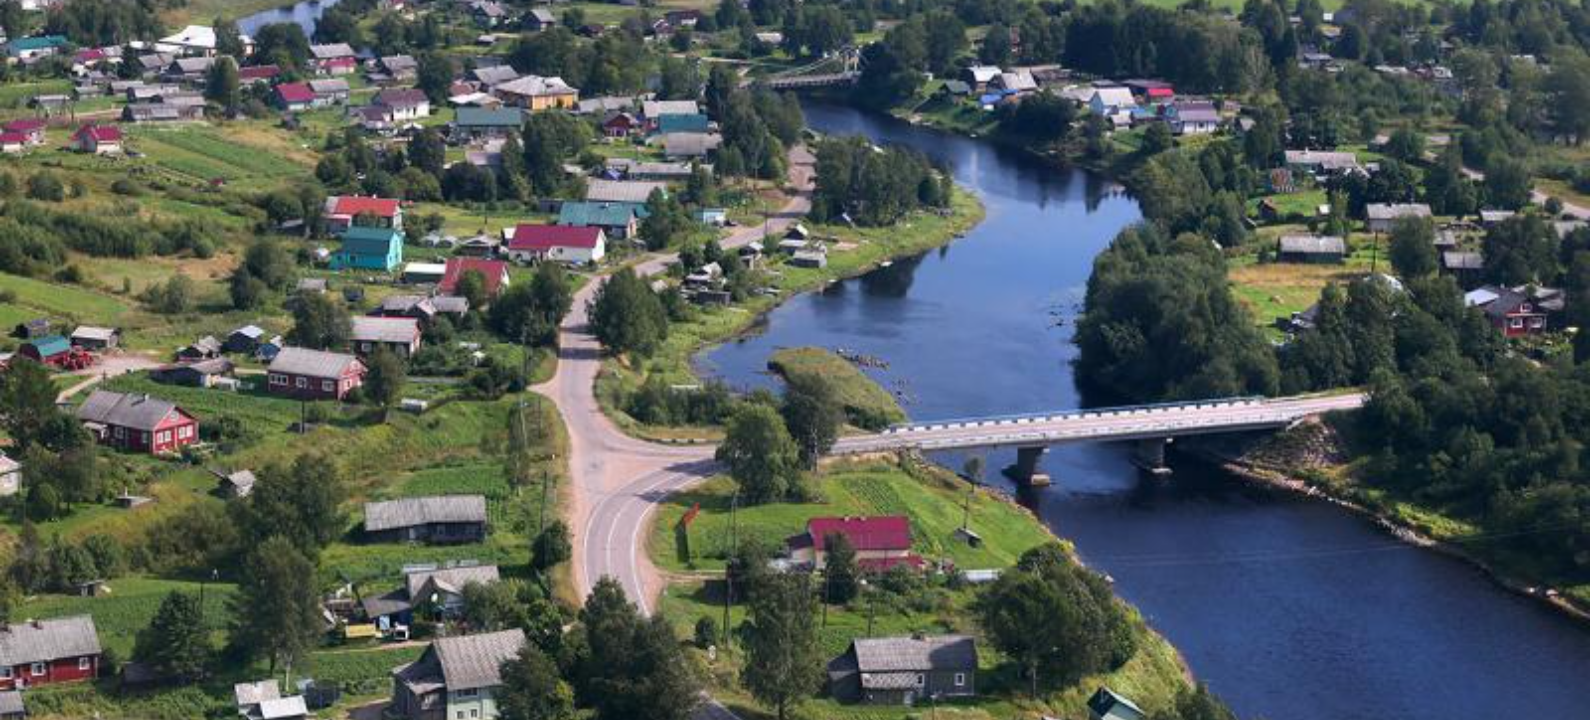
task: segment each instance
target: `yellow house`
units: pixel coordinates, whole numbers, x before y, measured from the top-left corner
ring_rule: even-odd
[[[558,77],[546,77],[529,75],[499,85],[492,89],[493,93],[507,105],[524,108],[534,111],[549,109],[574,109],[578,104],[578,90],[570,86]]]

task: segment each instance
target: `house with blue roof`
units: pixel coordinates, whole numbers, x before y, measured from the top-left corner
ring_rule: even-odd
[[[70,44],[64,35],[44,35],[31,37],[17,38],[6,43],[6,50],[7,56],[24,62],[37,58],[55,54]]]
[[[403,262],[403,233],[399,230],[377,227],[352,226],[342,234],[342,246],[329,258],[332,270],[356,269],[392,272]]]
[[[639,222],[650,214],[644,203],[622,202],[570,201],[562,204],[557,222],[558,225],[582,227],[592,226],[601,228],[606,235],[624,240],[637,235]]]

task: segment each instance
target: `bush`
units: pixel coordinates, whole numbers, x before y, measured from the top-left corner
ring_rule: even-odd
[[[716,643],[719,635],[719,630],[716,620],[710,616],[702,615],[695,624],[693,641],[697,647],[704,650]]]
[[[111,191],[119,195],[130,196],[139,196],[143,194],[143,188],[135,181],[129,178],[120,178],[112,183],[110,187]]]

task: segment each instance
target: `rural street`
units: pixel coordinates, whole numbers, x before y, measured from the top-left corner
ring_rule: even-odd
[[[586,308],[602,281],[599,277],[586,285],[574,298],[573,308],[560,327],[559,361],[553,378],[533,389],[555,402],[568,429],[571,499],[566,518],[573,535],[573,576],[576,590],[583,598],[601,576],[614,576],[643,612],[649,613],[663,583],[644,552],[648,517],[662,498],[711,474],[714,448],[708,445],[672,445],[631,438],[603,413],[594,389],[602,361],[600,344],[589,331]],[[814,158],[804,146],[797,146],[789,152],[789,201],[766,223],[741,228],[720,242],[728,250],[762,239],[764,233],[779,234],[810,211]],[[653,257],[633,266],[642,277],[659,274],[678,258],[674,254]]]

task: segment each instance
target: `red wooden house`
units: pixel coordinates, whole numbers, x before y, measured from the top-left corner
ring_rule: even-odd
[[[267,390],[272,394],[307,400],[342,400],[349,392],[361,386],[366,367],[352,355],[289,347],[281,349],[268,368]]]
[[[826,562],[826,543],[829,536],[844,536],[855,550],[858,564],[864,570],[880,572],[901,564],[919,568],[924,564],[921,558],[912,552],[912,535],[909,518],[905,516],[878,516],[874,517],[821,517],[809,519],[806,531],[786,539],[786,546],[792,560],[799,563],[821,566]]]
[[[11,690],[47,684],[91,680],[98,674],[102,652],[92,617],[81,615],[0,626],[0,690]]]
[[[454,257],[447,260],[443,277],[438,286],[439,293],[446,295],[455,295],[458,282],[466,273],[472,271],[480,273],[484,279],[484,289],[488,298],[495,298],[511,283],[506,261],[480,258]]]
[[[199,427],[196,418],[173,403],[143,394],[126,394],[96,389],[77,410],[77,417],[100,443],[123,449],[152,454],[172,452],[198,441]]]

